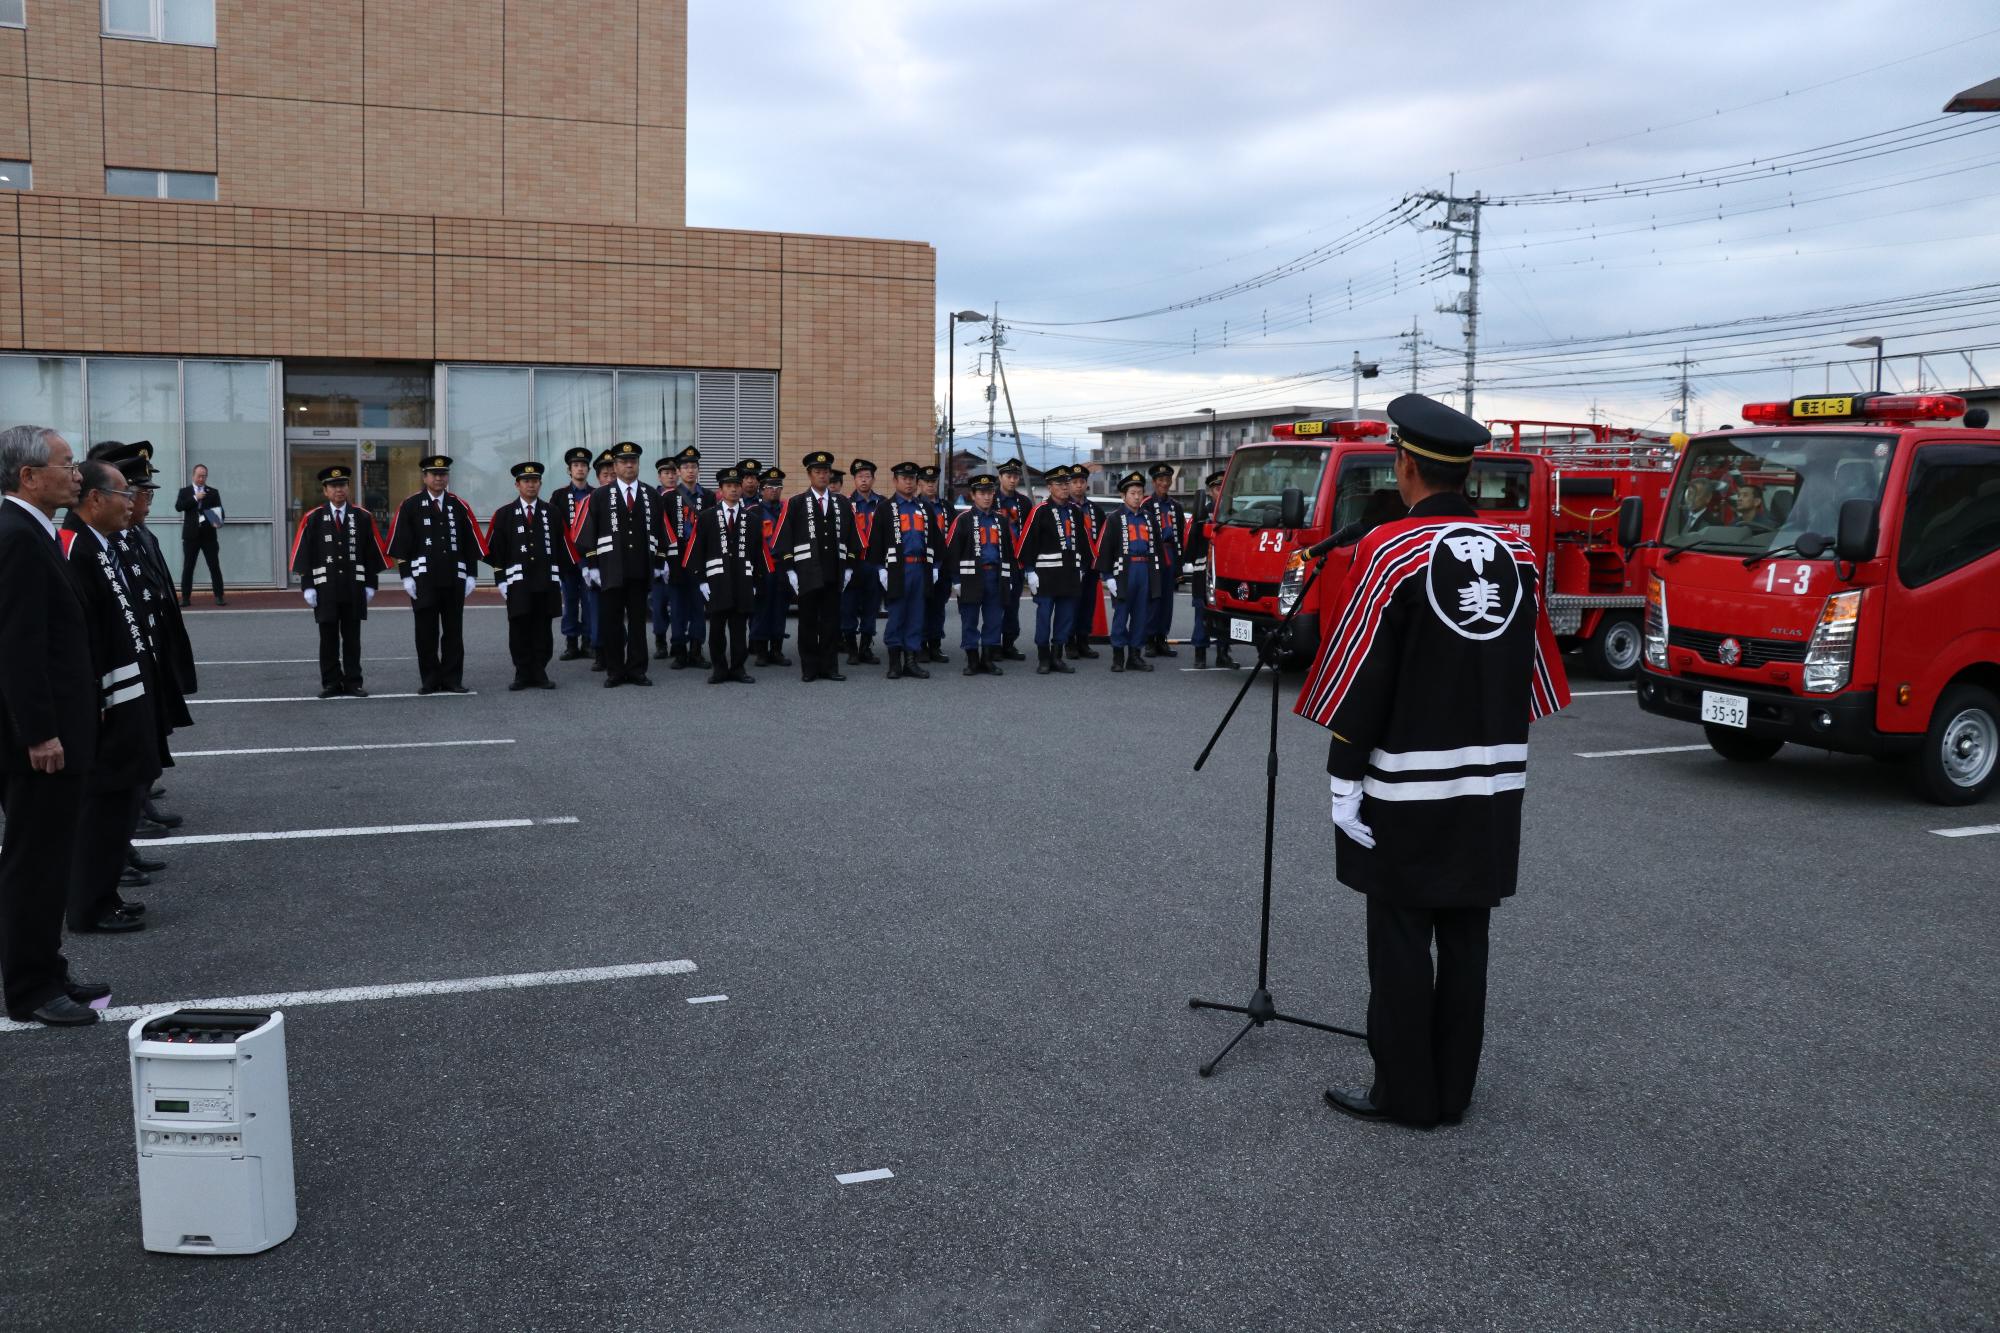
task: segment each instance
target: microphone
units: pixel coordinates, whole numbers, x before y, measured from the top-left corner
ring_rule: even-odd
[[[1338,529],[1328,537],[1306,549],[1303,555],[1308,559],[1318,559],[1336,548],[1354,545],[1360,541],[1374,525],[1363,522],[1355,522]]]

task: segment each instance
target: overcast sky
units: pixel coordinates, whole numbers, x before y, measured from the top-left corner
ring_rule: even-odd
[[[939,309],[999,309],[1013,322],[1005,355],[1022,430],[1085,440],[1084,426],[1215,406],[1348,401],[1352,353],[1384,365],[1361,399],[1378,405],[1409,386],[1409,351],[1393,335],[1421,323],[1420,383],[1439,394],[1462,391],[1461,321],[1434,309],[1464,289],[1462,279],[1418,279],[1440,257],[1440,233],[1404,224],[1324,263],[1227,300],[1145,319],[1047,328],[1149,310],[1229,286],[1352,232],[1415,191],[1456,186],[1506,196],[1699,171],[1914,125],[1906,134],[1966,133],[1958,142],[1893,144],[1873,159],[1679,194],[1484,210],[1479,415],[1582,416],[1671,428],[1677,346],[1506,364],[1509,345],[1806,311],[2000,280],[2000,115],[1931,122],[1952,92],[2000,73],[2000,6],[1990,1],[1610,4],[1546,0],[1534,7],[1482,4],[1362,5],[1292,0],[1119,3],[956,0],[692,0],[690,30],[688,219],[690,224],[919,239],[937,247]],[[1699,343],[1692,352],[1695,425],[1733,420],[1740,402],[1821,387],[1826,359],[1864,356],[1840,344],[1876,329],[1860,315],[1785,341]],[[1882,319],[1891,352],[2000,342],[1999,303]],[[960,333],[958,420],[983,415],[975,325]],[[1929,372],[1959,384],[1965,364],[1947,359]],[[2000,379],[1999,351],[1983,353],[1982,378]]]

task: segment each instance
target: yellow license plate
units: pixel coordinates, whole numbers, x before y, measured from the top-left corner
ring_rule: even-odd
[[[1829,396],[1798,398],[1793,401],[1792,415],[1796,418],[1822,418],[1843,417],[1852,415],[1854,408],[1854,397],[1850,396]]]

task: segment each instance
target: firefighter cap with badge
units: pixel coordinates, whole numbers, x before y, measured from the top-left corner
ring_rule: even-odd
[[[1448,465],[1470,464],[1476,450],[1490,443],[1491,433],[1476,420],[1440,402],[1419,394],[1404,394],[1389,402],[1385,413],[1396,429],[1396,446],[1417,457]]]
[[[513,465],[510,469],[510,474],[515,480],[530,479],[539,480],[544,474],[543,465],[537,461],[525,461]]]

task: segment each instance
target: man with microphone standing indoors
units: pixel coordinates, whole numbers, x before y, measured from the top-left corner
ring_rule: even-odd
[[[216,605],[225,605],[224,584],[220,569],[218,526],[225,519],[220,492],[208,484],[208,468],[198,464],[191,470],[190,485],[181,488],[176,499],[176,510],[183,515],[183,569],[180,588],[180,607],[189,607],[197,557],[205,558],[210,575]]]
[[[1395,476],[1408,516],[1376,526],[1357,545],[1346,605],[1297,701],[1295,711],[1328,729],[1337,878],[1367,896],[1368,1042],[1376,1075],[1370,1089],[1328,1089],[1327,1103],[1350,1116],[1423,1128],[1460,1122],[1472,1095],[1482,1045],[1490,910],[1516,890],[1529,723],[1567,705],[1569,694],[1538,583],[1533,549],[1509,529],[1481,523],[1464,489],[1475,450],[1491,440],[1478,421],[1413,393],[1393,400],[1386,412],[1398,431]]]

